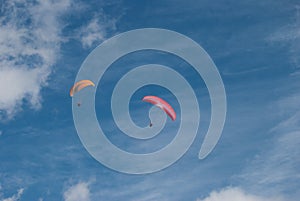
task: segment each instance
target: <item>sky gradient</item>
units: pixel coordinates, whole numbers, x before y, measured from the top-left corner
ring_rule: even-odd
[[[239,1],[228,0],[224,1],[193,0],[130,1],[30,0],[0,0],[0,201],[51,201],[55,200],[68,201],[113,201],[117,200],[140,201],[175,201],[179,200],[194,201],[297,201],[300,196],[300,100],[300,3],[291,0]],[[227,98],[227,115],[224,130],[219,142],[210,155],[203,160],[198,160],[198,153],[208,128],[211,113],[210,98],[205,84],[188,63],[173,55],[164,52],[147,50],[135,52],[122,57],[110,66],[100,82],[96,95],[96,106],[97,117],[109,140],[119,147],[130,152],[141,153],[158,150],[170,142],[180,123],[167,120],[166,126],[157,137],[143,141],[129,138],[117,128],[110,110],[110,100],[115,84],[128,71],[139,66],[153,63],[169,66],[184,76],[193,88],[198,99],[201,112],[201,120],[197,137],[185,155],[173,165],[159,172],[143,175],[130,175],[117,172],[107,168],[93,158],[85,149],[78,136],[74,125],[72,113],[72,100],[69,96],[69,91],[82,64],[91,51],[107,39],[123,32],[142,28],[160,28],[172,30],[185,35],[201,45],[210,56],[216,65],[224,82]],[[138,125],[145,126],[149,125],[148,112],[150,106],[139,100],[145,95],[153,94],[166,98],[178,112],[179,104],[173,94],[167,89],[156,86],[146,86],[134,92],[129,107],[132,119]]]

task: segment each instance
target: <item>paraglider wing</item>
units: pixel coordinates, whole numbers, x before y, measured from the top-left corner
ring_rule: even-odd
[[[165,111],[170,118],[174,121],[176,118],[176,114],[174,110],[171,105],[164,100],[156,96],[145,96],[142,100],[142,101],[151,103],[152,104],[160,108]]]
[[[82,80],[77,82],[73,85],[73,86],[70,91],[70,95],[72,98],[74,94],[84,88],[88,86],[95,86],[95,85],[92,81],[88,80]]]

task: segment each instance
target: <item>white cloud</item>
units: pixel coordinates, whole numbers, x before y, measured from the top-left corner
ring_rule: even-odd
[[[24,0],[13,0],[11,1],[2,1],[1,10],[4,14],[0,18],[0,104],[0,119],[8,118],[12,118],[16,112],[20,110],[24,102],[28,102],[34,108],[40,108],[41,102],[40,91],[47,83],[47,78],[51,71],[50,67],[55,64],[59,56],[60,46],[64,39],[61,37],[62,23],[58,20],[70,5],[70,0],[57,1],[47,0],[39,0],[34,3]]]
[[[294,9],[295,15],[292,22],[287,24],[276,31],[270,35],[267,39],[267,41],[284,43],[286,45],[288,45],[288,48],[285,48],[289,54],[289,61],[294,67],[294,72],[291,73],[291,75],[299,75],[300,69],[300,58],[299,60],[300,47],[300,6],[296,5]]]
[[[246,167],[243,171],[241,177],[243,180],[243,184],[254,190],[256,192],[260,192],[266,195],[283,194],[291,200],[300,196],[299,186],[300,187],[299,181],[300,175],[299,168],[300,170],[300,157],[299,159],[300,151],[300,114],[299,107],[300,105],[299,100],[300,94],[296,93],[282,98],[273,105],[274,113],[273,115],[279,117],[278,123],[270,130],[268,143],[263,144],[263,149]],[[299,92],[299,87],[294,88]]]
[[[269,40],[274,41],[288,41],[295,40],[300,38],[300,30],[299,28],[292,25],[287,25],[287,26],[283,28],[272,34],[269,38]]]
[[[84,48],[89,48],[96,43],[100,43],[102,41],[106,39],[107,31],[107,30],[112,29],[110,30],[115,30],[115,20],[109,20],[103,15],[97,15],[92,19],[91,19],[87,25],[81,28],[80,35],[79,37]]]
[[[77,184],[73,186],[72,186],[64,192],[64,200],[67,201],[90,201],[90,195],[89,184],[85,182],[82,182]]]
[[[6,68],[1,70],[0,77],[0,109],[5,111],[6,117],[11,118],[15,113],[19,109],[23,99],[26,99],[35,109],[40,107],[40,94],[41,86],[45,85],[46,78],[48,74],[45,69],[39,68],[30,69],[24,68]]]
[[[265,198],[258,196],[246,193],[243,190],[239,188],[228,187],[230,188],[226,188],[219,191],[215,191],[211,192],[209,196],[203,199],[197,199],[197,201],[279,201],[280,199],[269,198]]]
[[[20,200],[21,197],[24,191],[24,189],[22,188],[20,189],[19,189],[17,193],[11,197],[7,198],[2,198],[2,200],[0,201],[16,201]]]
[[[254,184],[258,184],[266,186],[272,186],[272,190],[276,191],[278,193],[294,188],[298,186],[290,185],[292,181],[300,178],[300,174],[299,170],[300,164],[300,157],[299,159],[300,151],[299,149],[300,145],[300,134],[299,130],[293,131],[295,128],[295,124],[299,125],[299,121],[300,113],[298,113],[287,120],[282,122],[277,126],[273,129],[272,129],[275,134],[276,132],[278,136],[272,143],[272,144],[265,153],[262,153],[256,157],[246,169],[242,177],[249,182]]]

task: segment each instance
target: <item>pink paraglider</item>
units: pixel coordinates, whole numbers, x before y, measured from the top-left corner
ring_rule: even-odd
[[[156,96],[145,96],[142,100],[142,101],[151,103],[152,104],[160,108],[165,111],[168,116],[169,116],[174,122],[176,118],[176,114],[174,110],[171,105],[164,100]],[[150,128],[152,125],[152,123],[149,124],[151,125]]]

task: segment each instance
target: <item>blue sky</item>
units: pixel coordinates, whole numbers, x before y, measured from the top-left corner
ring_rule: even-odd
[[[296,201],[300,196],[300,131],[299,91],[300,81],[300,4],[296,1],[267,0],[263,1],[191,1],[91,1],[69,0],[56,1],[50,0],[1,0],[0,5],[0,177],[0,200],[5,201],[29,200],[44,201],[53,200],[72,201],[127,200],[131,201],[174,200],[203,201],[267,201],[271,200],[288,201]],[[173,138],[179,122],[172,123],[168,121],[166,127],[160,135],[145,142],[131,139],[122,134],[113,121],[110,109],[110,96],[115,84],[126,70],[152,62],[170,66],[182,74],[196,91],[201,111],[200,129],[194,142],[185,155],[173,165],[156,173],[144,175],[129,175],[117,172],[107,168],[98,162],[86,151],[79,138],[73,123],[72,106],[69,90],[73,84],[80,66],[91,51],[105,40],[115,35],[129,30],[149,27],[169,29],[185,35],[197,42],[206,50],[217,66],[225,86],[227,97],[227,118],[221,139],[211,154],[203,160],[198,160],[198,153],[210,121],[210,99],[204,83],[198,75],[182,60],[166,53],[151,51],[136,52],[115,62],[101,80],[102,88],[97,89],[96,102],[97,115],[109,139],[118,146],[129,151],[141,153],[160,149]],[[148,125],[147,110],[150,108],[139,101],[142,95],[155,94],[168,98],[176,110],[179,106],[175,98],[168,90],[155,86],[148,86],[137,91],[132,98],[130,109],[133,120],[139,125]]]

